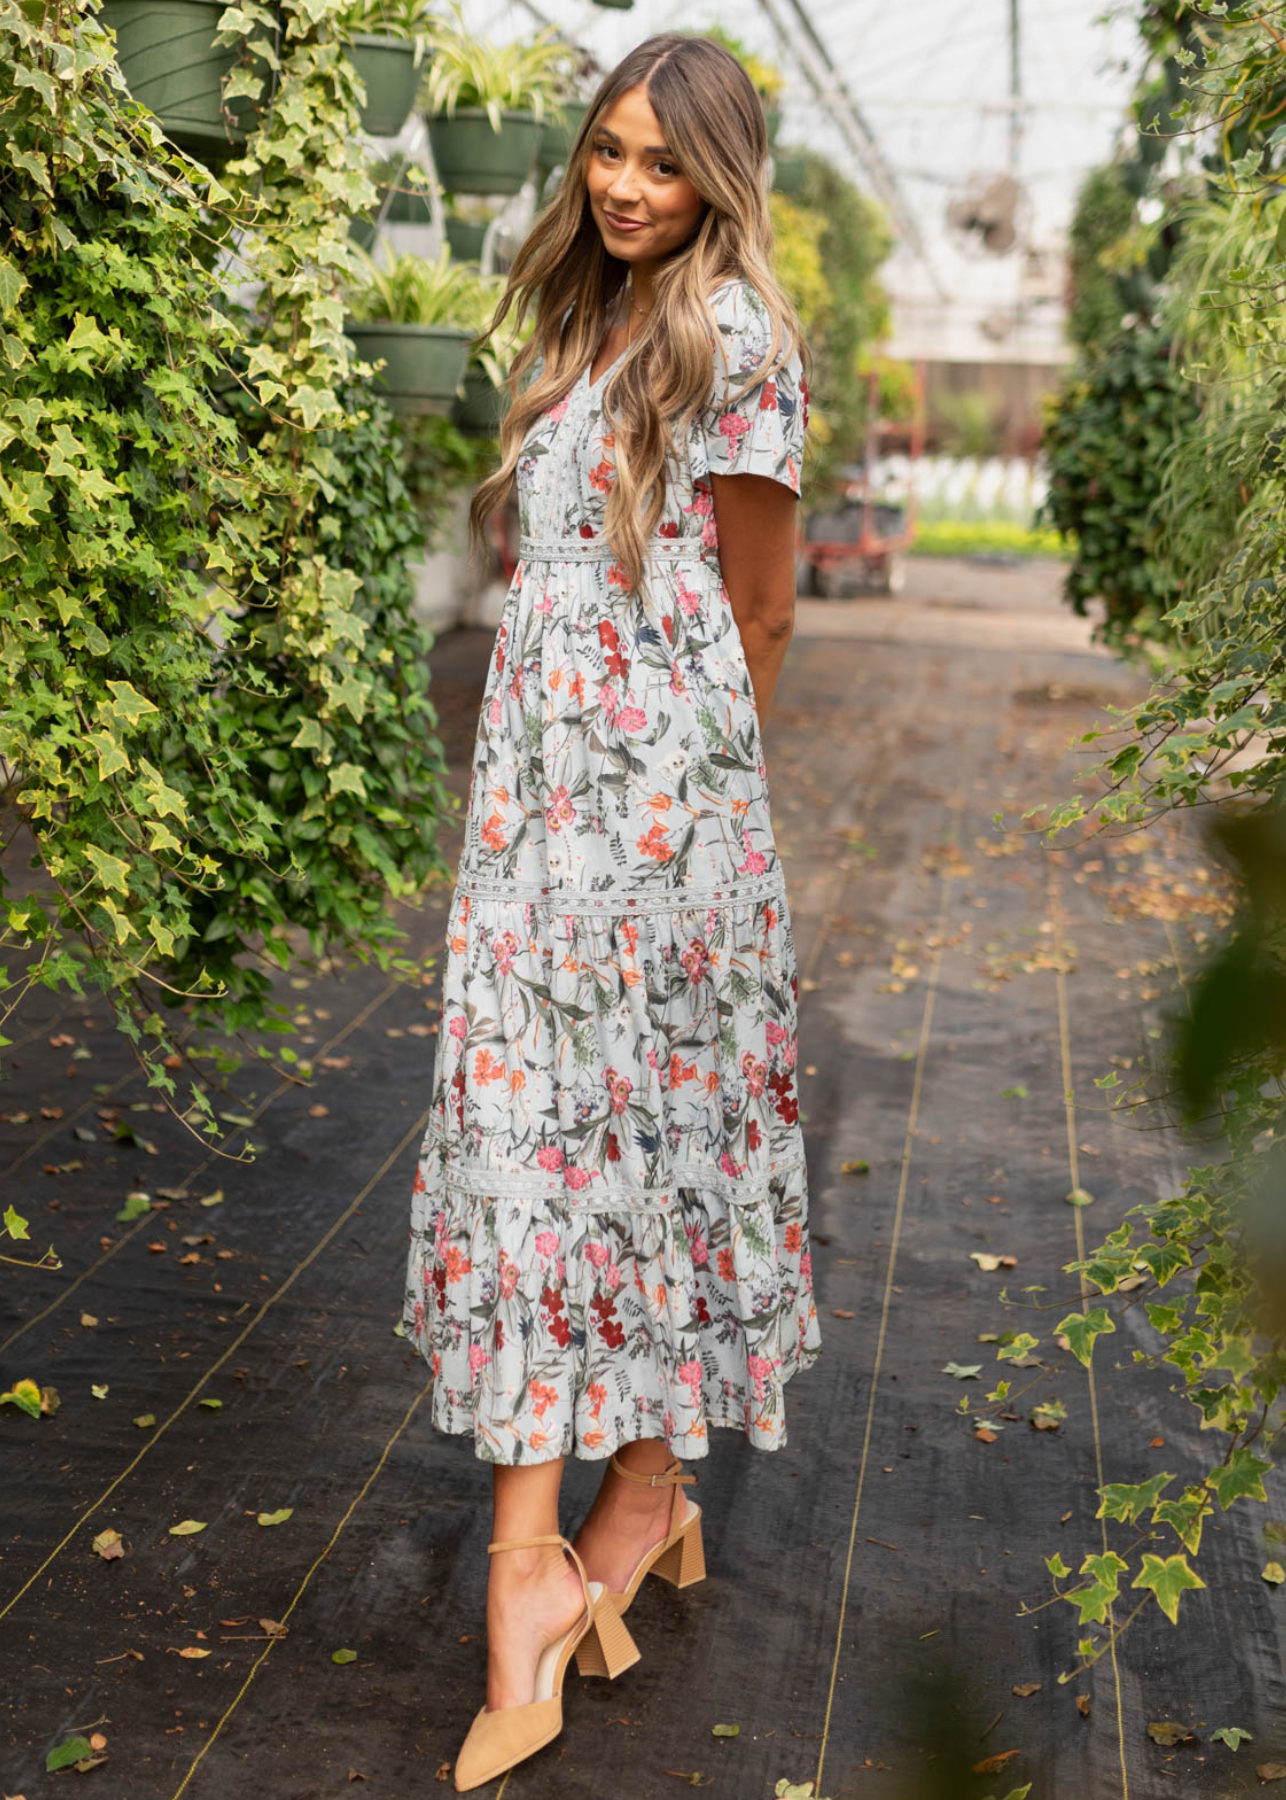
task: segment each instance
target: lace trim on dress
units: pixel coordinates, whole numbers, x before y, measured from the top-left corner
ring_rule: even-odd
[[[613,559],[616,555],[604,538],[562,538],[542,540],[524,536],[519,539],[519,559],[526,562],[596,561]],[[716,547],[706,545],[698,535],[684,537],[651,537],[645,541],[645,560],[700,560],[717,562],[720,556]]]
[[[434,1148],[442,1155],[442,1176],[449,1193],[520,1204],[556,1204],[566,1212],[602,1214],[668,1210],[678,1202],[679,1190],[687,1189],[714,1196],[729,1206],[759,1206],[765,1200],[768,1187],[805,1167],[803,1147],[756,1169],[752,1180],[731,1179],[714,1163],[702,1161],[672,1164],[666,1184],[643,1187],[613,1186],[608,1190],[573,1189],[565,1182],[566,1171],[548,1173],[524,1169],[502,1170],[463,1165],[451,1159],[449,1144],[440,1132],[437,1120],[429,1120],[421,1155]]]
[[[756,905],[767,900],[785,900],[785,882],[782,870],[742,882],[661,887],[653,890],[619,887],[590,891],[564,889],[488,876],[461,868],[457,874],[457,890],[475,899],[530,905],[553,914],[622,914],[676,912],[713,907],[724,909],[739,905]]]

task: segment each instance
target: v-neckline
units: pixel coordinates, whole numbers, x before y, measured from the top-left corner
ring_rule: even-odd
[[[623,360],[631,346],[627,344],[626,348],[611,362],[605,366],[597,377],[590,379],[590,371],[592,367],[593,359],[586,365],[582,378],[586,380],[588,390],[592,390],[600,385],[613,368]]]

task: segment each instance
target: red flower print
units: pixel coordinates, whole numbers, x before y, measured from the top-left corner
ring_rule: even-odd
[[[757,1120],[752,1119],[749,1123],[747,1135],[748,1147],[752,1152],[758,1149],[762,1142],[762,1134]]]
[[[673,615],[665,615],[662,620],[662,627],[668,642],[672,645],[674,641],[675,630]]]
[[[619,679],[624,683],[628,679],[629,669],[629,662],[620,649],[619,638],[615,625],[610,621],[599,621],[598,631],[601,645],[608,653],[605,658],[605,667],[608,674]]]
[[[696,1322],[703,1327],[711,1324],[711,1317],[704,1295],[698,1295],[696,1306]]]
[[[616,1137],[612,1132],[607,1135],[606,1152],[607,1162],[619,1162],[621,1158],[621,1150]]]
[[[596,534],[593,526],[586,522],[582,522],[578,527],[579,535],[582,539],[590,539],[594,538]]]
[[[614,484],[615,476],[613,466],[610,461],[604,459],[587,472],[591,486],[601,492],[610,492]]]
[[[777,384],[771,379],[764,381],[759,404],[759,410],[778,410]]]
[[[735,1266],[731,1250],[724,1246],[718,1251],[717,1260],[717,1269],[720,1280],[729,1284],[733,1283],[735,1279]]]
[[[784,1246],[789,1253],[794,1254],[800,1250],[802,1242],[802,1233],[801,1226],[797,1223],[789,1223],[786,1228],[784,1234]]]
[[[678,522],[674,520],[668,520],[660,524],[658,528],[658,535],[667,538],[673,538],[678,537],[680,529]]]
[[[482,842],[489,848],[498,851],[504,850],[507,841],[503,831],[503,816],[498,812],[494,812],[486,822],[481,831]]]
[[[776,1097],[776,1110],[785,1123],[792,1124],[798,1121],[798,1102],[793,1092],[793,1079],[787,1070],[772,1073],[767,1084]]]

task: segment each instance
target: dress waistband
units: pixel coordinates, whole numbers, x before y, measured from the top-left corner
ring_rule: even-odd
[[[615,559],[615,553],[603,538],[564,538],[544,540],[523,536],[519,539],[518,552],[520,560],[550,562]],[[718,555],[717,547],[705,545],[699,537],[653,537],[646,539],[645,556],[647,560],[716,560]]]

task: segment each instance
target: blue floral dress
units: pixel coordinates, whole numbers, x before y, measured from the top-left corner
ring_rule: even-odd
[[[755,288],[735,279],[711,296],[720,334],[708,404],[691,425],[684,463],[672,457],[667,498],[641,592],[631,597],[602,530],[614,469],[600,401],[610,369],[591,382],[589,372],[531,428],[516,470],[522,539],[489,670],[473,761],[465,837],[449,919],[433,1098],[413,1191],[404,1324],[433,1371],[432,1422],[444,1432],[471,1433],[478,1457],[507,1464],[608,1455],[631,1438],[659,1437],[682,1459],[705,1456],[711,1426],[739,1427],[764,1450],[786,1444],[783,1384],[821,1352],[808,1249],[806,1168],[798,1112],[795,954],[782,868],[775,848],[752,684],[720,570],[710,475],[769,475],[798,494],[809,397],[797,354],[729,406],[726,399],[768,357],[771,321]]]

